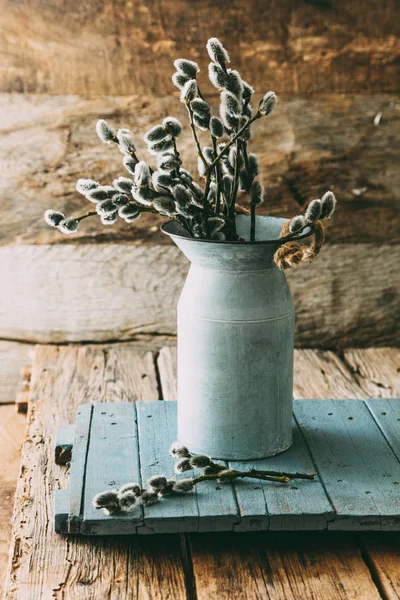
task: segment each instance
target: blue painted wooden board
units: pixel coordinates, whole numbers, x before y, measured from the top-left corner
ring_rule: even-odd
[[[157,504],[130,514],[108,516],[92,507],[92,498],[99,491],[116,488],[129,481],[138,481],[144,487],[149,477],[155,474],[173,475],[174,460],[168,455],[168,449],[176,437],[176,402],[161,401],[83,405],[78,410],[75,426],[65,426],[58,431],[56,446],[56,458],[60,465],[72,446],[70,490],[57,490],[55,494],[55,530],[60,533],[77,533],[93,535],[166,533],[200,531],[301,530],[400,530],[400,399],[380,400],[298,400],[294,402],[293,446],[281,455],[258,461],[230,462],[230,466],[244,470],[252,468],[291,471],[318,472],[315,481],[297,480],[285,485],[246,479],[237,481],[233,486],[209,482],[200,483],[192,494],[164,498]],[[196,472],[190,471],[176,477],[190,477]]]

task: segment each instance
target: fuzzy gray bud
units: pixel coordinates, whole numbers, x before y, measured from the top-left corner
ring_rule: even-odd
[[[168,137],[168,133],[163,126],[159,125],[156,125],[147,132],[144,136],[144,141],[149,144],[153,144],[154,143],[162,140]]]
[[[201,117],[205,117],[209,114],[211,110],[209,104],[204,100],[200,98],[194,98],[190,103],[191,108],[193,112],[197,115]]]
[[[191,199],[191,195],[187,188],[181,184],[177,184],[173,189],[172,191],[175,201],[178,205],[183,205],[183,206],[189,203]]]
[[[316,200],[311,201],[308,206],[305,213],[305,217],[306,221],[312,222],[316,221],[320,218],[322,210],[322,204],[320,200],[318,199],[314,199]]]
[[[182,74],[189,79],[195,79],[197,74],[201,70],[196,62],[181,58],[174,61],[174,65],[177,71]]]
[[[211,461],[210,457],[209,457],[205,455],[197,455],[191,457],[190,462],[193,468],[204,468],[209,465]],[[210,222],[210,218],[209,221],[207,222]]]
[[[110,198],[118,192],[113,186],[100,186],[90,190],[86,193],[86,197],[89,201],[94,202],[98,202]]]
[[[212,137],[218,138],[222,137],[224,132],[223,125],[221,121],[218,117],[214,116],[210,118],[210,122],[209,127]]]
[[[300,231],[305,227],[306,223],[305,219],[303,215],[298,215],[291,219],[289,226],[289,229],[291,233],[295,233]]]
[[[136,147],[133,140],[132,135],[129,129],[123,128],[125,129],[119,129],[117,133],[117,137],[120,150],[124,154],[132,154],[136,152]]]
[[[173,486],[173,492],[176,493],[188,493],[192,491],[194,486],[193,480],[189,479],[182,479],[177,481],[176,481],[174,485]]]
[[[96,212],[101,216],[107,216],[112,214],[116,211],[116,207],[112,199],[108,199],[98,202],[96,205]]]
[[[115,212],[105,215],[101,215],[101,223],[104,225],[112,225],[116,222],[118,217],[118,213],[116,209]]]
[[[161,214],[169,216],[173,216],[175,212],[175,204],[171,197],[165,196],[158,196],[153,201],[153,208]]]
[[[99,119],[96,125],[96,130],[97,134],[102,141],[106,143],[114,142],[118,141],[116,134],[112,127],[108,125],[108,123],[103,119]]]
[[[182,125],[179,120],[174,117],[166,117],[162,122],[162,124],[164,128],[168,133],[170,135],[174,138],[178,137],[181,134],[182,130]]]
[[[243,100],[248,103],[254,93],[254,88],[249,84],[243,80],[242,79],[243,89]]]
[[[77,180],[76,186],[76,190],[80,193],[84,195],[89,191],[98,187],[99,183],[91,179],[84,179],[82,178]]]
[[[153,490],[157,492],[162,491],[166,487],[168,482],[167,481],[166,477],[161,475],[154,475],[148,480],[148,484]]]
[[[188,81],[190,78],[186,77],[186,76],[179,72],[177,72],[172,75],[172,81],[175,86],[179,89],[181,90]]]
[[[140,161],[136,166],[135,170],[134,183],[138,186],[144,185],[148,185],[150,181],[151,177],[150,174],[150,170],[148,166],[144,161]]]
[[[139,483],[134,482],[130,482],[130,483],[123,484],[118,490],[118,496],[125,493],[129,491],[130,492],[134,493],[136,496],[140,496],[142,492],[142,489]]]
[[[241,112],[241,107],[240,103],[235,95],[225,89],[221,94],[221,110],[222,110],[234,116],[240,116]]]
[[[136,165],[138,161],[131,157],[132,156],[125,155],[123,159],[123,164],[124,166],[130,174],[134,174]]]
[[[136,205],[132,204],[128,204],[128,205],[120,207],[118,211],[119,216],[125,220],[129,217],[129,219],[134,217],[136,218],[131,220],[136,220],[140,215],[140,211],[138,207]]]
[[[119,502],[120,510],[124,512],[128,512],[128,513],[132,512],[137,508],[138,504],[138,499],[136,495],[131,491],[127,491],[119,496]]]
[[[259,173],[259,160],[257,156],[253,153],[250,153],[248,157],[248,174],[252,179],[258,175]]]
[[[199,116],[198,114],[194,114],[193,116],[193,120],[196,126],[200,129],[204,131],[208,130],[210,121],[210,116],[209,114],[203,117]]]
[[[227,82],[228,77],[224,70],[217,64],[213,63],[210,63],[208,69],[208,75],[211,82],[213,86],[220,90],[225,89]]]
[[[158,191],[163,191],[164,187],[169,189],[173,184],[173,181],[171,173],[163,171],[155,171],[152,175],[152,181],[154,188]]]
[[[129,178],[121,176],[113,181],[113,187],[114,187],[118,190],[125,193],[130,193],[134,184],[133,180]]]
[[[169,171],[173,171],[178,168],[179,168],[179,164],[174,155],[175,154],[169,153],[163,153],[157,157],[158,168],[161,170],[171,172]]]
[[[198,90],[197,84],[195,79],[191,79],[186,82],[181,91],[180,97],[180,101],[183,103],[187,103],[191,101],[197,96]]]
[[[150,489],[143,492],[140,498],[140,501],[143,506],[149,506],[154,504],[158,502],[159,500],[158,493],[157,493]]]
[[[257,179],[253,181],[253,182],[250,189],[250,203],[256,205],[260,205],[263,201],[263,195],[264,191],[262,185],[258,179]]]
[[[183,458],[190,457],[190,454],[188,448],[178,442],[174,442],[171,446],[169,450],[169,454],[174,457],[177,458]]]
[[[192,469],[191,463],[189,458],[183,458],[177,462],[174,469],[176,473],[181,473]]]
[[[220,41],[215,37],[208,39],[206,47],[208,53],[212,61],[219,64],[224,66],[225,64],[230,62],[229,56],[226,50]]]
[[[226,87],[226,89],[236,96],[240,103],[242,102],[243,88],[243,83],[240,75],[238,71],[233,70],[229,69],[228,72],[228,77]]]
[[[46,210],[44,214],[44,216],[45,222],[49,225],[53,227],[58,227],[61,221],[65,219],[65,215],[62,213],[57,211],[51,210]]]
[[[264,96],[260,102],[258,109],[261,115],[265,116],[269,116],[274,110],[276,106],[277,102],[277,95],[271,91],[264,95]]]
[[[67,218],[60,221],[58,225],[58,228],[62,233],[67,234],[72,234],[77,232],[78,227],[78,223],[75,219],[71,218]]]
[[[141,214],[141,212],[138,212],[138,213],[134,215],[126,216],[124,217],[124,221],[129,224],[135,221],[140,218]]]
[[[151,154],[156,155],[162,153],[164,153],[172,148],[173,148],[173,139],[170,135],[163,140],[154,143],[148,146],[148,150]]]
[[[321,201],[322,205],[321,218],[330,218],[334,213],[337,201],[335,196],[332,191],[328,191],[322,196]]]
[[[132,195],[136,202],[145,206],[151,206],[153,200],[156,192],[146,185],[141,186],[132,188]]]
[[[102,509],[106,509],[107,513],[111,514],[119,510],[119,504],[117,496],[117,492],[113,490],[101,492],[95,495],[92,501],[93,507],[97,510]]]

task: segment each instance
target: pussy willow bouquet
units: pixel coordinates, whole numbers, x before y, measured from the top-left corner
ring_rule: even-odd
[[[176,70],[172,77],[173,84],[180,90],[180,101],[186,106],[191,131],[198,155],[198,173],[203,185],[195,181],[194,175],[182,167],[182,160],[179,151],[178,139],[182,131],[182,124],[174,117],[167,117],[148,131],[144,137],[149,152],[154,158],[152,166],[139,158],[130,129],[124,128],[115,131],[105,120],[99,120],[96,127],[97,134],[104,143],[116,145],[123,155],[123,164],[131,177],[122,176],[114,180],[111,185],[102,185],[91,179],[79,179],[76,188],[95,208],[77,217],[67,217],[61,212],[46,210],[45,221],[67,235],[75,233],[81,221],[97,214],[104,225],[113,225],[119,217],[129,224],[135,221],[145,212],[159,214],[178,221],[193,238],[224,241],[245,241],[237,235],[235,217],[237,213],[250,212],[249,227],[249,240],[255,241],[256,209],[264,200],[264,189],[259,178],[259,162],[257,156],[247,150],[251,135],[251,127],[256,120],[271,116],[278,102],[274,91],[266,92],[253,109],[254,88],[240,77],[239,72],[228,67],[230,61],[227,51],[216,37],[207,41],[207,51],[211,61],[208,66],[208,77],[220,94],[219,114],[215,116],[201,91],[198,79],[200,68],[196,62],[181,58],[173,62]],[[295,238],[306,228],[333,214],[336,202],[333,192],[326,192],[323,197],[312,201],[304,214],[293,218],[284,232],[285,241]],[[237,204],[238,192],[244,192],[249,198],[250,211]],[[202,147],[198,138],[198,130],[209,132],[210,144]],[[285,251],[295,262],[299,249],[293,246]]]

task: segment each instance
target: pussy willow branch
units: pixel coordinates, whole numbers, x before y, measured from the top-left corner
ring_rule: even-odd
[[[224,469],[223,474],[220,473],[199,475],[192,480],[194,484],[209,480],[215,480],[219,479],[228,481],[232,481],[238,478],[249,478],[275,482],[288,483],[294,479],[302,479],[313,480],[317,474],[290,473],[273,471],[266,471],[251,469],[248,471],[240,471],[232,469]]]
[[[217,156],[214,160],[208,167],[209,170],[212,170],[219,161],[226,153],[232,145],[245,130],[248,127],[256,120],[262,117],[261,112],[257,112],[254,116],[249,119],[246,124],[242,126],[230,140]]]
[[[220,166],[218,163],[215,167],[216,183],[217,188],[216,189],[216,198],[215,211],[218,216],[220,212],[221,194],[221,177]],[[217,155],[217,139],[213,136],[211,136],[212,140],[212,145],[215,156]]]
[[[198,154],[203,163],[206,173],[208,173],[208,164],[202,152],[201,146],[198,139],[196,130],[193,118],[193,112],[191,108],[189,100],[185,102],[188,111],[190,124],[190,129],[191,127],[193,137],[195,142]]]

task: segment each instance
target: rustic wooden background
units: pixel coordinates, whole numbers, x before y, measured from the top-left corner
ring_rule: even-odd
[[[79,176],[91,176],[107,183],[123,171],[119,152],[100,143],[93,129],[98,118],[105,117],[115,126],[130,126],[142,150],[142,133],[169,113],[187,120],[170,80],[173,59],[181,55],[196,60],[203,66],[202,80],[214,106],[218,97],[207,84],[205,42],[212,34],[220,37],[228,47],[233,63],[261,94],[273,88],[281,97],[275,117],[256,123],[253,145],[260,155],[267,193],[264,211],[276,215],[290,216],[329,187],[336,192],[340,204],[328,232],[328,243],[316,262],[288,275],[297,310],[296,346],[334,348],[399,344],[400,249],[399,198],[400,100],[399,96],[400,4],[395,0],[348,3],[343,0],[230,0],[168,0],[74,0],[65,4],[56,0],[0,0],[0,167],[0,280],[3,284],[0,305],[0,401],[7,401],[15,388],[17,375],[33,343],[101,342],[176,338],[175,305],[189,264],[158,230],[159,221],[142,218],[135,226],[102,227],[97,219],[83,223],[78,236],[63,236],[43,223],[43,212],[48,206],[76,214],[82,211],[82,198],[74,189]],[[179,143],[189,167],[194,165],[196,158],[187,128]]]

